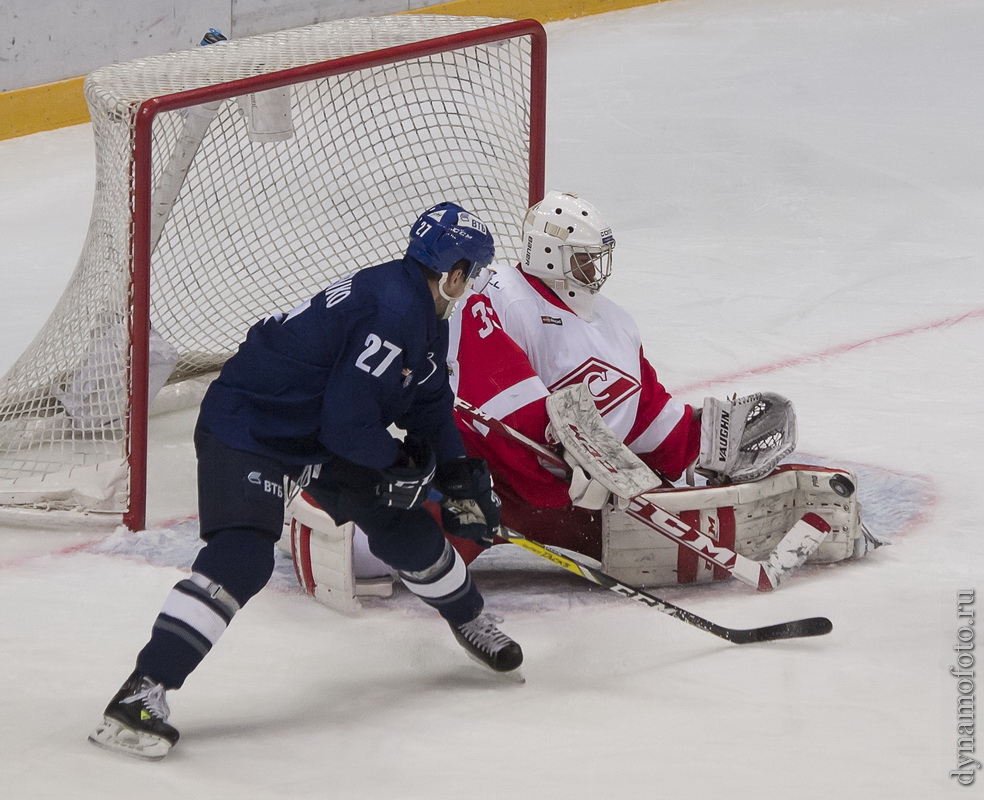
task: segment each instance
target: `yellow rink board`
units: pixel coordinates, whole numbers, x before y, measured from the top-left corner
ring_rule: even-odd
[[[76,124],[88,122],[89,116],[83,93],[84,76],[0,94],[0,140],[7,139]],[[534,18],[542,23],[586,16],[655,3],[663,0],[531,0],[456,0],[447,3],[428,7],[405,13],[426,14],[445,14],[463,16],[485,16],[518,19]]]

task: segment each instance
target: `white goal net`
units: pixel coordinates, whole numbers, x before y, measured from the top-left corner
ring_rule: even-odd
[[[140,528],[145,521],[147,405],[164,383],[172,384],[217,370],[236,348],[250,324],[269,313],[290,308],[345,273],[402,255],[411,222],[429,206],[446,198],[476,212],[494,230],[498,258],[518,260],[522,213],[542,195],[545,38],[537,23],[423,14],[332,22],[108,66],[91,74],[84,83],[96,143],[96,188],[89,230],[75,271],[55,310],[32,344],[0,381],[0,512],[29,519],[44,511],[74,519],[98,519]]]

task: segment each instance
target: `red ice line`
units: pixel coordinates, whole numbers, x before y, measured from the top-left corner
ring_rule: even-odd
[[[52,551],[21,556],[5,561],[0,561],[0,569],[6,569],[19,567],[39,559],[59,556],[72,555],[80,552],[84,552],[90,549],[106,536],[103,536],[82,542],[69,545]]]
[[[936,321],[865,339],[852,343],[840,345],[818,352],[775,362],[770,364],[741,371],[709,380],[675,388],[672,393],[680,394],[705,388],[722,383],[774,372],[787,368],[818,362],[836,356],[873,344],[881,343],[921,333],[952,327],[964,321],[984,318],[984,308],[979,308],[957,315],[941,319]]]

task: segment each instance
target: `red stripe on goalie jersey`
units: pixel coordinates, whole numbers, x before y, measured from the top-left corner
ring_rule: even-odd
[[[504,331],[488,299],[480,294],[473,294],[464,302],[460,313],[452,318],[451,350],[449,357],[452,385],[456,395],[539,443],[546,444],[545,433],[548,423],[545,402],[548,392],[531,365],[525,353]],[[524,500],[538,507],[558,508],[570,503],[566,484],[542,467],[534,454],[525,446],[496,434],[478,431],[458,416],[457,421],[466,449],[470,455],[485,458],[494,472],[505,476]]]
[[[654,449],[650,449],[653,430],[658,427],[660,414],[671,414],[671,396],[661,384],[654,369],[640,348],[639,356],[640,364],[641,386],[635,422],[624,441],[652,469],[674,481],[680,478],[688,466],[695,461],[699,453],[700,435],[700,423],[694,417],[692,408],[688,405],[684,406],[683,413],[669,431]]]
[[[699,449],[699,424],[694,424],[692,409],[673,398],[658,381],[655,371],[644,356],[637,327],[628,312],[601,294],[596,297],[592,321],[583,320],[571,312],[543,282],[514,268],[496,268],[494,277],[483,291],[496,311],[506,333],[524,349],[532,366],[551,391],[578,382],[588,384],[600,413],[613,432],[655,469],[676,480],[696,457]]]

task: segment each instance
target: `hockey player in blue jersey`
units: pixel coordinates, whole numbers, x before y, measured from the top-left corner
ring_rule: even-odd
[[[172,589],[136,662],[136,669],[107,707],[103,721],[89,737],[94,744],[144,759],[162,759],[179,737],[169,722],[165,691],[179,688],[207,654],[239,609],[267,583],[274,568],[274,547],[283,527],[285,477],[305,488],[338,523],[354,520],[367,534],[372,552],[400,573],[404,585],[447,620],[456,638],[470,655],[498,672],[519,667],[523,652],[483,610],[483,600],[466,567],[422,503],[432,487],[443,493],[442,516],[446,528],[489,545],[499,522],[499,508],[485,461],[467,457],[452,415],[453,398],[445,368],[450,310],[494,254],[493,240],[484,223],[460,207],[446,201],[427,211],[413,224],[404,258],[354,272],[286,314],[276,314],[256,323],[205,395],[195,433],[201,536],[206,543],[192,566],[192,574]],[[406,431],[405,441],[394,438],[387,429],[394,424]]]

